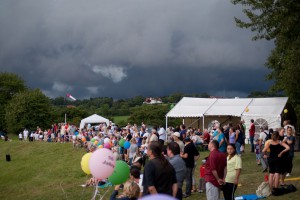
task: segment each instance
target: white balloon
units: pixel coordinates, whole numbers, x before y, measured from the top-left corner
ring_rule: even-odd
[[[105,138],[104,140],[104,144],[109,143],[110,143],[110,139],[109,138]]]

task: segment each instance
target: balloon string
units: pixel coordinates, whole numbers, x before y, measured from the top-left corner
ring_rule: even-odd
[[[60,186],[61,188],[66,197],[67,200],[68,198],[68,197],[64,190],[62,186],[62,182],[61,181]]]
[[[95,190],[94,195],[91,200],[95,200],[97,195],[99,191],[98,190],[98,184],[95,185]]]
[[[102,200],[107,192],[108,192],[110,188],[108,187],[102,196],[102,198],[100,194],[100,200]]]

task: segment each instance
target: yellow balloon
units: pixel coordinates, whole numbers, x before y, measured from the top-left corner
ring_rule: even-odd
[[[284,112],[285,114],[289,112],[288,111],[287,109],[284,109]]]
[[[249,112],[249,108],[248,107],[244,110],[247,112]]]
[[[88,174],[87,175],[91,174],[89,167],[89,161],[92,154],[93,153],[87,153],[82,157],[81,162],[81,167],[84,173]]]
[[[94,143],[96,146],[98,143],[97,139]]]
[[[98,148],[103,148],[103,145],[99,145]]]

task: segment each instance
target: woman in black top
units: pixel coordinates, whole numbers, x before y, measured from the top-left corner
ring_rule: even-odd
[[[270,155],[268,159],[269,167],[269,181],[270,189],[277,189],[279,185],[279,176],[281,165],[280,161],[280,157],[286,152],[289,151],[289,146],[285,143],[279,141],[279,134],[276,130],[272,135],[272,137],[270,140],[266,141],[264,149],[262,151],[265,155],[264,154],[264,158],[268,158],[266,154],[268,149],[270,149]]]

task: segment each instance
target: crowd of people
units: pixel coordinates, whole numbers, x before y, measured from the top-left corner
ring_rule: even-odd
[[[255,131],[254,121],[252,119],[248,131],[244,121],[234,125],[230,123],[223,126],[217,123],[209,130],[196,129],[191,127],[187,128],[183,124],[175,128],[169,127],[166,131],[163,126],[148,128],[143,122],[140,126],[129,124],[125,127],[121,128],[114,124],[99,124],[95,127],[89,124],[80,130],[73,125],[61,123],[52,125],[51,129],[43,131],[38,127],[36,131],[30,132],[26,129],[18,135],[20,140],[55,142],[72,142],[74,147],[84,147],[87,152],[92,152],[98,148],[110,148],[115,154],[117,159],[124,160],[131,166],[130,179],[124,185],[123,194],[118,196],[122,199],[136,199],[149,194],[163,193],[181,199],[191,196],[193,192],[206,193],[207,199],[212,200],[219,199],[221,190],[225,199],[234,199],[242,168],[242,154],[245,148],[246,132],[249,131],[249,139],[251,147],[251,152],[255,153],[253,157],[258,165],[262,165],[264,173],[269,170],[269,186],[274,192],[281,185],[285,184],[284,179],[292,172],[295,140],[293,127],[286,121],[283,128],[274,130],[267,127],[261,127],[260,132]],[[196,163],[200,156],[198,147],[199,145],[210,151],[209,156],[201,161],[199,183],[196,189],[196,179],[194,175]],[[118,144],[122,138],[130,143],[130,148],[125,148]],[[117,185],[110,199],[117,199],[119,187]],[[91,179],[87,185],[98,183],[98,181]]]

